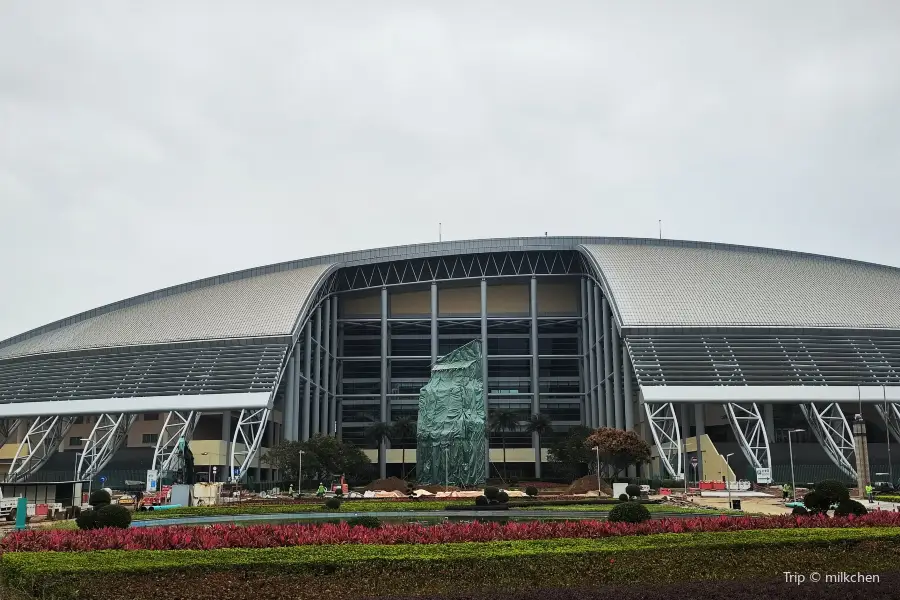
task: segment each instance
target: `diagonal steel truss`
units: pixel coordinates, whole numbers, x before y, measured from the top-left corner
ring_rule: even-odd
[[[10,483],[24,481],[41,467],[55,452],[74,422],[76,417],[45,416],[34,419],[20,444],[10,465],[6,480]]]
[[[13,433],[17,430],[21,423],[21,419],[0,419],[0,446],[4,445]]]
[[[757,403],[744,404],[734,403],[725,403],[723,407],[741,448],[746,458],[754,468],[767,468],[771,469],[772,465],[769,443],[763,419]]]
[[[230,454],[230,476],[232,480],[237,481],[246,475],[248,469],[251,465],[261,444],[270,412],[268,408],[249,410],[245,409],[240,412]]]
[[[801,410],[809,423],[814,434],[832,461],[847,475],[853,479],[857,478],[855,463],[855,446],[852,430],[838,403],[829,403],[821,411],[815,403],[806,403],[800,405]]]
[[[644,405],[653,438],[664,467],[673,478],[681,480],[684,476],[683,454],[682,441],[676,412],[673,403],[657,404],[644,403]]]
[[[900,441],[900,404],[896,403],[888,403],[885,405],[876,405],[876,408],[884,421],[891,435],[898,441]]]
[[[167,415],[159,435],[154,453],[152,468],[161,472],[177,471],[182,468],[182,456],[179,450],[179,440],[183,437],[187,445],[190,441],[201,413],[193,411],[171,411]]]
[[[127,437],[128,432],[136,419],[136,415],[130,415],[123,413],[116,414],[102,414],[98,416],[95,424],[89,436],[85,441],[85,445],[77,466],[76,479],[81,481],[93,479],[106,465]]]

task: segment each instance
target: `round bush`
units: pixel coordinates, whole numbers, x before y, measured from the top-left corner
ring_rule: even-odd
[[[376,529],[382,526],[381,520],[376,517],[368,515],[363,515],[347,519],[347,525],[352,527],[357,526],[361,526],[370,529]]]
[[[478,506],[488,506],[490,502],[486,496],[482,495],[475,498],[475,505]]]
[[[623,502],[623,503],[615,505],[609,514],[608,521],[613,522],[638,523],[644,522],[650,520],[651,516],[649,510],[644,506],[637,502]]]
[[[340,497],[344,496],[343,495],[343,492],[341,488],[338,488],[335,492],[335,496]]]
[[[342,504],[339,498],[333,497],[334,498],[329,498],[325,501],[324,506],[331,510],[338,510]]]
[[[823,496],[814,490],[806,494],[803,499],[803,504],[810,513],[817,514],[826,512],[831,504]]]
[[[529,486],[524,489],[526,495],[533,498],[538,496],[538,489],[533,486]]]
[[[792,508],[792,515],[799,515],[804,516],[809,514],[809,512],[806,508],[799,506]]]
[[[131,523],[131,512],[123,506],[110,504],[102,507],[96,511],[96,524],[97,528],[106,527],[120,528],[124,529],[129,527]]]
[[[84,530],[95,529],[97,528],[96,519],[97,513],[93,510],[83,510],[76,518],[76,524],[78,528]]]
[[[487,486],[484,490],[484,495],[487,499],[492,500],[496,500],[500,492],[499,488],[492,486]]]
[[[623,502],[628,502],[630,499],[628,495],[629,494],[624,493],[619,495],[618,499]]]
[[[89,504],[94,507],[97,508],[104,505],[109,505],[111,502],[111,496],[106,490],[101,489],[93,492],[92,493],[89,498]]]
[[[867,514],[867,508],[859,502],[851,499],[849,499],[839,503],[834,512],[835,516],[862,516]]]
[[[821,498],[823,503],[827,503],[830,506],[850,499],[849,490],[845,484],[836,480],[824,480],[814,485],[813,489]]]
[[[503,504],[507,503],[509,501],[509,497],[506,491],[500,491],[496,499],[498,503]]]
[[[626,487],[625,493],[631,498],[640,497],[641,494],[640,490],[640,486],[635,484],[631,484]]]

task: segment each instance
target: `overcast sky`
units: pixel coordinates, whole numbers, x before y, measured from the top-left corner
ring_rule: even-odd
[[[802,250],[900,265],[900,1],[523,2],[166,2],[6,0],[0,8],[0,339],[96,306],[166,286],[233,270],[325,253],[436,240],[441,220],[445,239],[538,235],[656,236],[660,218],[664,237],[728,242]]]

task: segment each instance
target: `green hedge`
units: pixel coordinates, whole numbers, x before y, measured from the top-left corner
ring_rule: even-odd
[[[155,511],[142,511],[134,513],[134,521],[196,516],[221,516],[251,514],[284,514],[318,512],[401,512],[427,510],[443,510],[448,501],[404,501],[396,502],[386,501],[360,500],[342,502],[340,509],[336,511],[331,511],[325,508],[324,503],[284,504],[232,506],[186,507]]]
[[[900,495],[876,495],[875,499],[879,501],[888,502],[895,502],[900,503]]]
[[[610,584],[671,583],[690,580],[773,580],[783,576],[784,571],[811,572],[861,571],[874,574],[897,570],[896,549],[900,536],[898,528],[830,529],[826,528],[637,536],[597,539],[572,539],[431,545],[348,545],[200,551],[99,551],[79,553],[6,553],[0,562],[0,571],[8,586],[22,588],[40,597],[87,600],[152,599],[165,582],[167,600],[202,598],[239,599],[255,590],[267,590],[267,597],[320,598],[338,590],[346,597],[389,595],[456,594],[486,590],[522,590],[537,587],[594,587]]]

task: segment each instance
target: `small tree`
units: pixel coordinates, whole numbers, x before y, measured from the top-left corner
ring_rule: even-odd
[[[548,415],[538,413],[532,414],[529,420],[526,424],[526,430],[528,433],[537,434],[536,455],[536,460],[540,462],[543,435],[552,432],[552,421]]]
[[[548,458],[561,466],[570,479],[574,479],[583,465],[594,465],[593,452],[586,443],[592,432],[588,427],[577,426],[570,429],[566,436],[551,444],[548,449]]]
[[[519,426],[519,416],[516,412],[508,410],[501,409],[499,410],[494,410],[491,415],[489,424],[491,431],[500,433],[503,453],[503,478],[507,480],[506,449],[506,441],[505,434],[508,432],[514,432],[518,430]]]
[[[304,442],[285,441],[268,450],[261,459],[275,469],[279,469],[287,480],[297,481],[301,450],[303,451],[302,464],[304,480],[322,481],[331,477],[343,474],[350,478],[358,478],[368,473],[369,460],[360,448],[348,442],[344,442],[332,436],[317,435]]]
[[[365,440],[375,444],[378,450],[379,464],[382,458],[383,447],[392,440],[393,430],[390,423],[378,421],[371,424],[364,431]]]
[[[612,471],[612,476],[618,476],[623,470],[632,465],[638,466],[650,460],[650,446],[633,431],[625,431],[613,428],[604,427],[596,430],[588,437],[587,444],[590,448],[600,448],[600,463]]]
[[[417,432],[417,423],[414,419],[403,417],[393,422],[389,436],[392,441],[396,441],[401,443],[402,478],[406,478],[405,463],[405,442],[411,439],[415,439]]]

